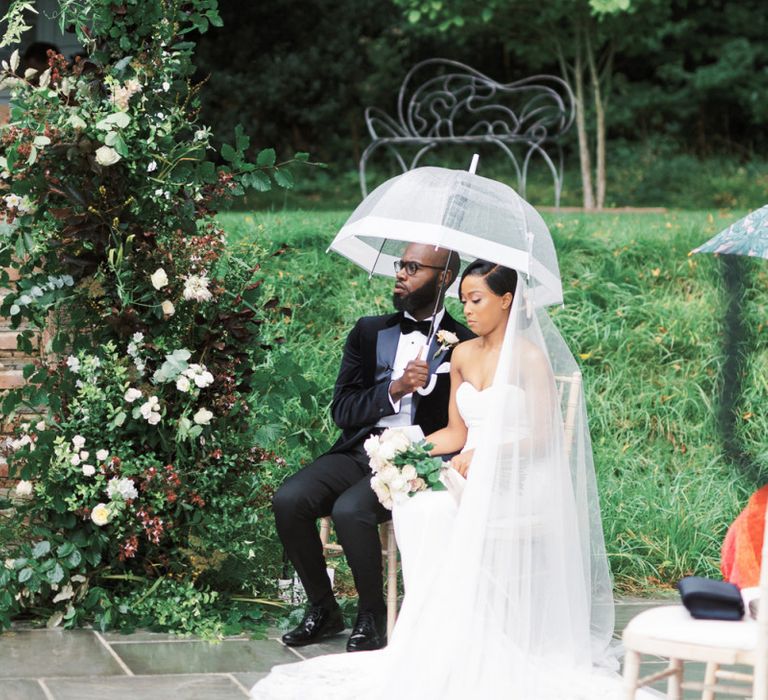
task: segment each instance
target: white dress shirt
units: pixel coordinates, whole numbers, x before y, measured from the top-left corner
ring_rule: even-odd
[[[427,339],[425,334],[418,331],[413,331],[407,334],[401,333],[399,339],[390,380],[394,381],[402,376],[409,361],[416,359],[422,350]],[[378,426],[386,428],[407,426],[412,424],[412,411],[413,405],[412,394],[406,394],[396,403],[389,394],[389,399],[396,413],[379,419]],[[444,306],[435,316],[435,329],[439,327],[445,312]],[[404,312],[405,317],[415,320],[408,312]],[[430,321],[431,317],[425,320]]]

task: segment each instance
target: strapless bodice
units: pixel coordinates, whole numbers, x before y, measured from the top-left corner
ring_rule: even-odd
[[[475,449],[480,439],[483,426],[491,410],[495,406],[497,411],[505,410],[504,424],[518,428],[524,427],[525,393],[520,387],[512,385],[505,386],[506,396],[501,397],[501,387],[491,386],[480,391],[467,381],[463,381],[459,386],[456,393],[456,401],[458,410],[468,430],[466,442],[462,451]]]

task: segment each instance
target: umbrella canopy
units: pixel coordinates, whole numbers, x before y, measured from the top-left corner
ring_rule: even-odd
[[[457,252],[465,262],[480,258],[518,270],[528,276],[534,305],[541,306],[562,303],[562,289],[555,248],[547,226],[536,210],[509,186],[465,171],[434,167],[421,167],[401,174],[383,183],[364,199],[337,234],[329,248],[346,257],[372,274],[395,275],[394,262],[399,259],[408,243],[430,244]],[[448,292],[454,295],[458,294],[458,284],[454,283]]]
[[[733,254],[746,256],[768,258],[768,204],[732,224],[707,242],[691,251],[692,254],[699,253]]]

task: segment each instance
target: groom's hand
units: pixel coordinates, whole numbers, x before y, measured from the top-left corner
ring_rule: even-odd
[[[428,362],[418,359],[409,361],[402,376],[391,383],[389,391],[392,399],[395,402],[399,401],[404,396],[413,392],[417,389],[426,386],[429,376]]]

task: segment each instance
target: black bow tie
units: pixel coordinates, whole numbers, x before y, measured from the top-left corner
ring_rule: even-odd
[[[428,337],[431,324],[430,320],[418,321],[404,317],[400,322],[401,334],[408,334],[412,332],[417,331]]]

